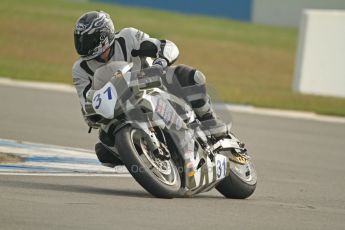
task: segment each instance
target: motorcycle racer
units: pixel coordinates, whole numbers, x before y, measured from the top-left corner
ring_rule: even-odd
[[[102,11],[92,11],[84,14],[77,20],[74,31],[74,40],[75,48],[80,57],[74,64],[72,68],[73,83],[77,91],[82,110],[85,120],[90,127],[95,128],[100,128],[99,135],[100,142],[95,145],[95,151],[101,163],[107,166],[113,167],[122,163],[116,152],[116,147],[108,134],[107,130],[103,130],[98,123],[89,117],[86,112],[86,104],[87,94],[92,85],[94,73],[100,67],[111,61],[124,61],[133,63],[133,70],[139,70],[148,66],[147,57],[154,58],[153,64],[165,67],[170,66],[178,59],[179,51],[176,45],[172,41],[152,38],[147,34],[134,28],[125,28],[117,32],[115,30],[114,25],[109,15]],[[209,97],[206,93],[206,79],[202,72],[198,70],[185,65],[179,65],[171,67],[173,70],[171,76],[163,79],[163,83],[170,92],[181,97],[181,91],[191,86],[198,86],[200,92],[191,97],[187,96],[185,97],[192,107],[199,120],[202,121],[205,127],[212,130],[212,136],[219,138],[227,134],[227,126],[217,118],[211,106]]]

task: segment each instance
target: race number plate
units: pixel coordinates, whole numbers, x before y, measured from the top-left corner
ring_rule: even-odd
[[[227,172],[227,158],[225,156],[218,154],[215,156],[216,170],[216,174],[217,180],[222,179],[226,176]]]
[[[114,111],[117,99],[117,95],[116,90],[112,83],[108,82],[104,87],[94,93],[92,104],[94,109],[96,113],[102,115],[104,118],[111,119],[114,117]]]

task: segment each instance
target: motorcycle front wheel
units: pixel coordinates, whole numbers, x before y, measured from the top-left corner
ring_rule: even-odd
[[[130,126],[126,126],[117,133],[115,137],[115,142],[122,160],[128,170],[138,183],[145,189],[154,196],[160,198],[172,198],[176,196],[181,186],[181,179],[177,168],[174,162],[171,158],[167,160],[163,160],[160,158],[155,156],[152,152],[148,150],[148,144],[149,138],[146,138],[146,134],[140,129]]]

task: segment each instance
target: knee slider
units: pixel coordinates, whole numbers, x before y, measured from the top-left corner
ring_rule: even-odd
[[[194,80],[196,84],[203,85],[206,83],[206,78],[205,76],[201,71],[197,70],[194,75]]]

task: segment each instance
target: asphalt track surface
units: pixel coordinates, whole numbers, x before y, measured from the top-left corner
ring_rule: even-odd
[[[131,178],[112,177],[38,176],[0,175],[0,229],[127,229],[262,229],[344,229],[345,221],[345,125],[341,124],[238,113],[231,113],[234,123],[233,130],[247,145],[255,162],[259,178],[256,192],[248,200],[236,200],[226,199],[214,190],[191,199],[184,198],[165,200],[153,198],[146,192]],[[87,134],[87,128],[81,117],[77,98],[74,94],[50,91],[0,86],[0,138],[15,139],[19,140],[91,149],[97,139],[96,133]]]

